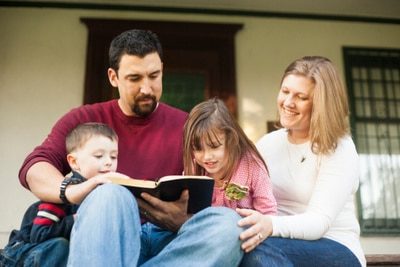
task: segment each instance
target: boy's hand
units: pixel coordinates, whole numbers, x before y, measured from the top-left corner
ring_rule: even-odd
[[[115,172],[107,172],[109,173],[105,173],[97,175],[89,179],[82,183],[71,185],[73,184],[68,185],[65,193],[67,198],[70,203],[75,204],[81,204],[82,202],[88,194],[98,186],[102,184],[111,183],[111,181],[107,177],[129,178],[129,177],[123,174]]]

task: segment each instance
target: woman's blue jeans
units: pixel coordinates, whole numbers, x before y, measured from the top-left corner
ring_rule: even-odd
[[[240,248],[241,242],[238,235],[244,230],[236,225],[240,217],[235,211],[222,207],[207,208],[196,214],[184,224],[176,234],[147,223],[141,225],[136,199],[126,188],[113,184],[106,184],[100,186],[88,195],[78,210],[77,218],[72,231],[70,243],[70,252],[67,266],[166,266],[170,267],[179,266],[238,266],[244,254]]]
[[[239,267],[262,267],[266,266],[271,267],[285,267],[294,266],[298,267],[321,266],[327,267],[331,266],[344,267],[360,267],[361,265],[356,256],[345,246],[335,241],[325,238],[313,241],[273,237],[269,237],[254,250],[249,253],[245,254]]]

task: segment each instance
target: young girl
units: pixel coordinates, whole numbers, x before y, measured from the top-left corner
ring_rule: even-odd
[[[272,192],[267,167],[255,146],[248,138],[235,119],[221,100],[214,98],[203,102],[195,106],[190,113],[184,127],[184,171],[185,175],[206,175],[213,178],[215,182],[212,204],[212,206],[225,206],[233,209],[240,208],[254,209],[263,214],[276,214],[276,202]]]

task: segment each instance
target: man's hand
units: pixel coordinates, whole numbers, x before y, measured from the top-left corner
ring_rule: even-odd
[[[141,195],[142,199],[137,198],[140,213],[142,218],[152,223],[165,229],[173,232],[177,232],[180,228],[182,224],[186,222],[193,214],[187,214],[187,211],[189,196],[188,190],[184,190],[181,195],[180,199],[176,201],[166,202],[154,197],[147,193],[142,193]]]

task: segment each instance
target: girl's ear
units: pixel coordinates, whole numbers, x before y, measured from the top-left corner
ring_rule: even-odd
[[[72,170],[76,171],[80,169],[79,166],[78,161],[77,163],[77,158],[72,154],[68,154],[67,157],[67,161]]]

